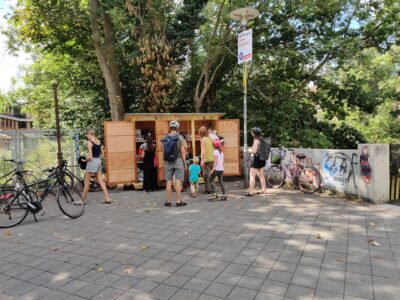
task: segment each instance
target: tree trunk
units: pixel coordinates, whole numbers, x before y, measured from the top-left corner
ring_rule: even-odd
[[[98,22],[99,4],[99,0],[90,0],[90,15],[91,21],[92,39],[94,44],[96,56],[105,81],[109,100],[112,119],[116,121],[123,120],[125,113],[120,82],[118,63],[115,57],[115,41],[113,33],[111,21],[107,13],[102,11],[101,16],[102,16],[104,31],[104,42],[102,43],[100,26]]]
[[[219,70],[222,66],[224,62],[226,53],[224,53],[223,48],[224,43],[228,40],[230,32],[229,24],[224,25],[222,22],[222,14],[225,2],[226,1],[222,1],[219,8],[215,24],[213,30],[212,34],[208,42],[207,49],[207,54],[204,62],[202,67],[202,72],[196,84],[194,99],[195,110],[197,113],[201,112],[202,107],[205,99],[209,92],[215,80],[215,78]],[[214,50],[212,48],[212,44],[217,40],[217,44]]]

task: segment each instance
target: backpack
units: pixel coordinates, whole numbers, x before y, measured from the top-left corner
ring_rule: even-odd
[[[262,161],[268,160],[270,154],[270,150],[271,146],[265,139],[260,139],[260,144],[257,151],[257,158],[258,156],[259,160],[264,160]]]
[[[168,161],[172,162],[177,160],[179,156],[179,149],[178,145],[179,139],[179,135],[172,136],[168,135],[165,136],[165,137],[161,139],[161,141],[163,145],[164,157],[164,161]]]

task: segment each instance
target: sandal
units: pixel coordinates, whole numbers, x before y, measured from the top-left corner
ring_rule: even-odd
[[[105,204],[110,204],[113,202],[109,201],[103,201],[100,203]]]
[[[221,196],[219,200],[217,201],[226,201],[227,199],[227,197],[225,196]]]
[[[173,206],[172,205],[171,202],[166,202],[165,201],[164,206],[169,207]]]
[[[261,195],[265,195],[268,193],[266,192],[258,191],[257,194]]]
[[[208,201],[212,202],[217,201],[218,201],[218,196],[219,195],[215,194],[214,195],[208,198]]]
[[[182,201],[178,203],[176,203],[176,207],[185,206],[187,205],[187,203]]]
[[[253,197],[254,195],[249,193],[248,191],[245,195],[247,197]]]

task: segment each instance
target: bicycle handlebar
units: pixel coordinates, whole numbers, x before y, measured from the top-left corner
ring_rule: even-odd
[[[3,159],[3,161],[10,162],[16,164],[22,164],[25,162],[23,161],[16,161],[12,159]]]

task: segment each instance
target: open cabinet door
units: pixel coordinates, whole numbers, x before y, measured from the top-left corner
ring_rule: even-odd
[[[136,154],[135,131],[134,123],[130,121],[108,121],[104,123],[105,156],[106,158],[106,170],[107,182],[111,184],[128,184],[133,183],[136,179],[136,174],[137,170],[136,165]]]
[[[165,172],[163,156],[163,149],[162,145],[161,140],[167,133],[168,135],[169,127],[168,121],[155,121],[155,127],[156,133],[155,137],[156,141],[157,157],[157,168],[158,184],[160,185],[164,185],[165,183]]]
[[[224,175],[229,176],[236,176],[240,175],[240,119],[227,119],[225,120],[217,120],[217,133],[224,137],[225,142],[224,151],[225,164],[224,165]]]

